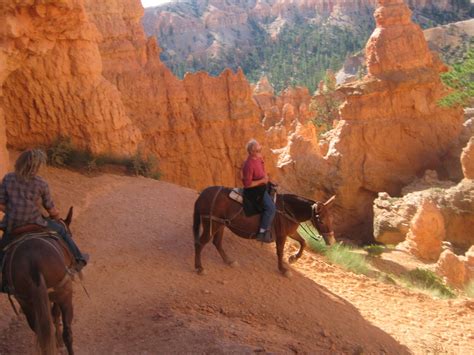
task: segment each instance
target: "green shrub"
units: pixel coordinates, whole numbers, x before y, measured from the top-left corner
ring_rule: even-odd
[[[369,256],[376,257],[380,256],[384,251],[385,249],[385,247],[381,245],[372,244],[372,245],[365,246],[364,249],[368,254]]]
[[[48,164],[53,166],[70,167],[77,169],[85,169],[89,173],[95,171],[108,164],[121,166],[125,167],[130,174],[143,176],[158,180],[162,177],[158,169],[158,162],[155,156],[150,155],[143,157],[139,150],[133,157],[122,157],[104,154],[94,155],[89,150],[82,150],[75,147],[70,138],[66,137],[59,137],[47,150]]]
[[[428,291],[436,296],[443,298],[454,298],[456,295],[448,286],[444,284],[441,278],[433,272],[429,270],[418,268],[410,271],[405,275],[410,284],[414,286]]]
[[[439,101],[440,106],[445,107],[461,106],[468,107],[474,103],[474,47],[468,51],[466,60],[459,64],[455,64],[450,71],[441,75],[442,83],[455,90]]]
[[[152,155],[148,155],[145,158],[139,150],[135,154],[130,161],[128,166],[129,172],[137,176],[139,175],[159,180],[161,176],[158,170],[158,163],[157,159]]]
[[[65,137],[58,137],[48,149],[46,150],[47,154],[48,164],[54,166],[65,166],[69,165],[70,160],[74,147],[70,139]]]

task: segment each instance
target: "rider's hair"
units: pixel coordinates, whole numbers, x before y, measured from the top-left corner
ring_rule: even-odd
[[[18,158],[15,163],[15,172],[21,179],[28,180],[35,176],[38,172],[42,164],[46,163],[46,154],[40,149],[32,149],[22,152]]]
[[[257,140],[255,139],[251,139],[251,141],[250,139],[246,145],[246,149],[249,154],[251,153],[254,146],[258,144]]]

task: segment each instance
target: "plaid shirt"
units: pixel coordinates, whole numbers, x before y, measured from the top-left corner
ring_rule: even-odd
[[[28,224],[37,224],[43,226],[47,226],[46,222],[42,216],[39,205],[40,199],[44,208],[48,210],[54,208],[54,203],[52,200],[47,182],[38,175],[27,181],[19,179],[15,173],[9,173],[4,177],[0,187],[0,204],[6,205],[6,210],[5,215],[0,225],[2,228],[6,228],[10,231],[14,228]]]

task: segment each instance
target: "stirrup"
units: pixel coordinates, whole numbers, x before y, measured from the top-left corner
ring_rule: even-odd
[[[256,237],[257,241],[263,242],[266,243],[272,243],[273,241],[273,239],[270,230],[268,230],[264,232],[259,232]]]

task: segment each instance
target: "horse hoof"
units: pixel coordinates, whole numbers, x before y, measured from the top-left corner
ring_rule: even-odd
[[[282,272],[283,276],[288,277],[286,278],[291,278],[292,276],[292,272],[290,270],[286,270]]]
[[[298,259],[298,258],[293,255],[289,257],[288,262],[291,264],[295,263]]]
[[[238,265],[240,264],[236,261],[232,261],[228,263],[229,266],[233,268],[240,266]]]
[[[205,275],[206,273],[206,271],[202,268],[196,268],[196,271],[198,275]]]

